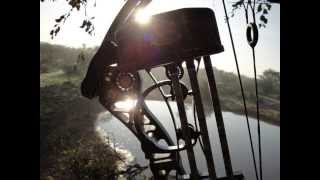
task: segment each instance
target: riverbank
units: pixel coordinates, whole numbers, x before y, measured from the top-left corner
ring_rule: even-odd
[[[279,73],[268,70],[259,78],[259,104],[260,120],[269,123],[280,126],[280,81],[278,77]],[[215,78],[222,111],[227,111],[241,115],[245,115],[242,97],[239,84],[238,78],[235,74],[214,68]],[[242,78],[247,108],[249,117],[256,118],[256,102],[254,80],[255,79],[244,76]],[[204,106],[208,112],[213,112],[211,98],[205,70],[200,68],[198,72],[198,82]],[[154,76],[159,80],[167,79],[164,75],[163,69],[154,69],[153,72]],[[163,100],[158,92],[151,92],[148,97],[150,100]],[[153,84],[147,76],[143,73],[140,73],[144,83],[148,85]],[[190,89],[191,85],[186,74],[181,80]],[[187,103],[192,103],[192,98],[188,98],[184,101]],[[186,68],[183,72],[187,72]]]
[[[40,179],[44,180],[63,179],[106,179],[112,175],[117,174],[123,170],[126,162],[126,158],[122,151],[116,151],[115,147],[109,140],[106,144],[105,137],[101,137],[96,131],[94,123],[97,118],[98,114],[105,110],[98,103],[82,97],[79,91],[79,85],[76,77],[63,78],[66,77],[60,73],[41,76],[40,95]]]
[[[263,104],[260,101],[260,107],[259,111],[260,115],[260,120],[270,124],[280,126],[280,102],[274,101],[276,102],[271,102],[263,98],[262,99]],[[229,112],[230,112],[241,115],[245,115],[243,103],[240,101],[233,98],[227,97],[221,97],[220,100],[222,111]],[[248,117],[256,119],[256,108],[255,104],[251,103],[252,102],[247,103],[247,105]],[[209,112],[213,112],[213,108],[211,102],[208,101],[210,100],[207,100],[203,102],[205,110],[205,111]],[[154,100],[161,101],[162,99],[158,97],[151,97],[150,100]],[[187,98],[186,103],[190,105],[192,105],[192,100]]]
[[[264,97],[260,97],[259,106],[260,104],[259,110],[260,120],[274,125],[280,126],[280,102],[273,100],[273,101]],[[228,111],[237,114],[241,115],[245,115],[243,103],[240,101],[229,98],[222,97],[220,101],[221,101],[221,106],[223,111]],[[257,114],[256,105],[251,102],[247,102],[247,106],[248,116],[252,118],[257,118]]]

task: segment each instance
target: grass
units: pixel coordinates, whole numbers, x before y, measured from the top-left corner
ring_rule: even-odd
[[[69,180],[78,179],[84,180],[89,179],[107,179],[110,175],[115,174],[121,170],[119,166],[123,166],[123,159],[122,155],[115,151],[110,145],[106,144],[100,136],[96,134],[94,123],[98,114],[104,110],[99,104],[82,97],[79,91],[79,86],[80,78],[75,76],[67,76],[60,71],[54,73],[40,74],[41,81],[40,92],[40,179],[71,179]]]
[[[40,74],[40,88],[52,85],[62,85],[62,84],[67,82],[71,83],[75,85],[79,85],[81,80],[80,76],[75,74],[67,75],[61,70],[58,71],[49,73],[44,73]]]

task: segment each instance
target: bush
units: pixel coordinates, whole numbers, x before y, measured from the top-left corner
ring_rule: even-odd
[[[71,75],[75,75],[79,74],[79,73],[78,69],[76,65],[68,65],[63,67],[62,68],[62,69],[65,74],[70,76]]]
[[[48,73],[49,71],[49,67],[45,65],[41,65],[43,66],[40,66],[40,73]]]
[[[68,141],[69,138],[67,134],[65,137],[61,136],[57,139],[56,145],[60,148],[56,149],[57,157],[53,164],[55,165],[50,169],[48,175],[56,179],[71,179],[69,180],[77,179],[81,180],[92,179],[99,180],[105,179],[112,174],[116,173],[118,166],[122,159],[121,155],[117,153],[108,145],[101,140],[97,135],[93,134],[87,134],[80,138],[77,142],[72,145],[61,143],[64,141]]]

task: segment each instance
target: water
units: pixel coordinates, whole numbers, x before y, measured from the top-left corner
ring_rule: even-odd
[[[251,154],[250,145],[245,117],[243,116],[228,112],[223,112],[225,127],[230,151],[233,170],[242,172],[247,180],[254,180],[255,178],[253,162]],[[280,127],[261,122],[262,163],[263,171],[263,176],[265,180],[280,180]],[[148,163],[140,147],[140,144],[136,137],[118,120],[110,116],[101,116],[96,125],[111,135],[121,148],[127,149],[135,156],[135,160],[142,165],[147,165]],[[218,178],[219,177],[225,176],[224,166],[214,114],[208,113],[207,118],[208,127],[215,164]],[[150,108],[163,124],[166,128],[173,139],[175,139],[175,135],[172,122],[168,113],[165,103],[158,101],[148,101],[147,103]],[[198,164],[198,168],[200,172],[206,172],[206,166],[200,146],[198,144],[195,148],[195,152]],[[256,151],[256,158],[258,158],[257,133],[256,129],[257,125],[257,121],[250,117],[249,120],[253,137],[253,143]],[[186,106],[189,122],[193,122],[192,106]],[[186,169],[189,172],[186,153],[181,153]],[[172,103],[174,112],[177,112],[177,108]],[[150,175],[150,170],[145,173]],[[176,113],[177,118],[178,120],[178,113]]]

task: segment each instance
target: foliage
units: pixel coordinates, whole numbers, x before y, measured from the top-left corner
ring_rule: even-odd
[[[88,4],[87,0],[66,0],[66,1],[69,7],[70,5],[70,10],[64,14],[55,19],[55,24],[53,28],[50,32],[51,38],[53,39],[60,31],[62,26],[70,16],[73,10],[75,9],[78,11],[82,10],[80,9],[82,8],[84,9],[85,17],[81,26],[79,27],[82,28],[89,34],[92,35],[94,34],[94,30],[95,28],[93,22],[94,18],[93,16],[91,17],[87,15],[87,4]],[[96,0],[95,0],[93,6],[96,7]],[[45,0],[40,0],[41,2],[45,2]],[[52,0],[52,2],[55,2],[57,0]]]
[[[121,152],[115,151],[112,147],[109,140],[107,141],[102,137],[96,134],[94,123],[98,115],[104,109],[99,104],[82,97],[79,90],[79,86],[82,78],[81,77],[83,72],[71,75],[59,69],[59,71],[48,73],[40,73],[40,84],[40,179],[52,180],[57,179],[83,180],[88,179],[108,179],[108,177],[113,177],[121,175],[125,177],[140,177],[142,180],[144,176],[139,174],[146,168],[135,165],[128,164]],[[78,63],[85,61],[81,57]],[[58,53],[53,50],[52,54]],[[62,51],[58,48],[56,51]],[[45,48],[53,48],[54,46]],[[81,49],[88,49],[84,47]],[[48,61],[52,61],[50,58]],[[61,63],[64,61],[58,61]]]
[[[40,76],[41,81],[40,92],[40,177],[50,177],[54,179],[86,179],[85,174],[89,177],[101,177],[113,173],[116,169],[114,167],[117,163],[112,149],[103,144],[101,140],[95,135],[93,123],[97,115],[102,109],[92,103],[81,97],[79,90],[79,81],[70,81],[61,70],[56,73],[44,74]],[[105,161],[110,163],[101,163]],[[93,149],[88,148],[90,145]]]
[[[260,76],[260,80],[259,85],[260,83],[261,90],[263,94],[279,94],[280,90],[280,72],[277,72],[271,69],[267,69],[269,70],[264,71],[262,75]]]
[[[40,87],[40,177],[48,179],[106,179],[106,177],[117,172],[119,164],[121,160],[121,155],[116,152],[98,136],[94,132],[94,122],[98,113],[102,111],[101,107],[81,97],[78,89],[79,85],[77,82],[68,81],[65,75],[63,76],[60,72],[46,77],[46,79],[55,78],[60,78],[64,83],[54,84],[54,83]]]
[[[277,124],[281,123],[280,122],[280,78],[270,78],[268,71],[271,71],[267,70],[258,80],[258,84],[260,96],[259,100],[260,108],[260,116],[262,120]],[[244,114],[243,102],[240,89],[239,81],[237,75],[231,72],[227,72],[214,68],[215,78],[217,85],[218,93],[221,103],[222,109],[226,111],[230,111],[235,113]],[[250,117],[256,117],[256,107],[255,105],[256,101],[254,79],[245,76],[241,76],[244,89],[245,95],[248,112]],[[202,95],[203,103],[207,111],[212,111],[212,106],[210,98],[210,94],[208,84],[208,82],[205,70],[200,68],[198,72],[198,77],[200,90]],[[156,68],[151,71],[157,79],[160,80],[166,79],[163,68]],[[143,87],[153,84],[151,80],[145,73],[141,73],[143,83]],[[159,93],[153,93],[149,95],[149,99],[157,100],[161,100],[161,97]],[[190,88],[189,77],[185,74],[181,80]],[[273,86],[269,89],[268,85],[264,84],[270,81],[272,81]],[[192,99],[186,99],[186,103],[192,103]],[[187,73],[187,69],[183,70]],[[271,70],[272,72],[276,71]]]
[[[242,0],[237,0],[236,2],[232,3],[232,10],[229,16],[229,17],[233,17],[234,16],[236,11],[242,8],[246,11],[248,11],[252,10],[252,13],[256,15],[259,15],[259,20],[260,20],[258,24],[259,27],[266,27],[266,25],[268,22],[267,15],[268,15],[270,11],[272,6],[270,1],[266,0],[246,0],[248,1]],[[256,5],[257,3],[257,7]],[[246,18],[248,18],[247,16]]]
[[[75,65],[71,66],[67,66],[63,67],[63,69],[64,73],[68,76],[75,75],[78,73],[77,68],[77,66]]]
[[[259,94],[260,116],[262,120],[272,122],[270,123],[280,124],[280,78],[270,78],[269,73],[270,71],[276,74],[281,74],[273,70],[266,70],[263,75],[259,77],[258,82]],[[243,114],[244,112],[243,102],[240,89],[239,81],[237,75],[233,73],[227,72],[222,71],[214,68],[216,78],[218,91],[221,101],[222,108],[225,110],[237,113]],[[250,117],[256,117],[256,101],[254,79],[242,75],[242,79],[248,112]],[[272,82],[273,85],[270,90],[266,83],[268,82]],[[210,105],[210,102],[203,102]],[[209,96],[209,93],[206,95]]]
[[[52,40],[60,31],[62,26],[65,22],[70,16],[73,10],[75,9],[79,12],[83,7],[85,15],[85,19],[82,20],[82,24],[80,28],[84,29],[87,33],[91,35],[93,34],[95,29],[93,21],[94,20],[94,16],[88,16],[87,13],[86,8],[87,10],[88,1],[86,0],[66,0],[66,1],[70,7],[70,9],[67,13],[63,14],[56,19],[55,20],[56,23],[50,33]],[[268,0],[256,0],[257,7],[256,8],[256,14],[259,15],[259,27],[266,27],[268,20],[267,16],[272,7],[271,3],[280,3],[280,1]],[[233,17],[236,11],[242,7],[245,7],[253,2],[255,2],[254,0],[238,0],[232,3],[232,10],[229,16],[229,17]],[[89,2],[93,2],[93,7],[96,7],[96,0],[92,0]],[[49,1],[47,0],[41,0],[39,1],[44,2]],[[54,2],[57,0],[48,0]]]
[[[91,104],[80,96],[77,84],[66,81],[61,84],[52,84],[48,86],[44,86],[40,88],[40,177],[46,177],[48,176],[54,179],[85,179],[95,177],[94,179],[98,179],[104,176],[112,173],[117,169],[112,166],[117,165],[113,150],[102,142],[95,134],[94,130],[93,121],[100,110],[95,107],[90,109]],[[61,79],[66,78],[59,74],[55,74]],[[108,161],[108,163],[101,163],[104,161]],[[47,79],[54,77],[53,75]]]
[[[77,141],[74,146],[67,146],[64,148],[59,147],[57,154],[57,160],[53,163],[57,164],[50,169],[50,175],[56,179],[78,179],[84,180],[95,179],[99,180],[105,179],[112,174],[118,171],[118,164],[121,163],[122,156],[111,149],[110,146],[102,141],[97,137],[91,134],[87,134]],[[62,139],[62,137],[59,138]]]
[[[46,43],[44,43],[40,42],[40,73],[48,73],[55,72],[59,70],[63,70],[68,73],[73,74],[84,74],[89,63],[89,61],[94,54],[96,52],[97,48],[86,48],[84,44],[82,48],[72,48],[59,45],[53,45]]]

